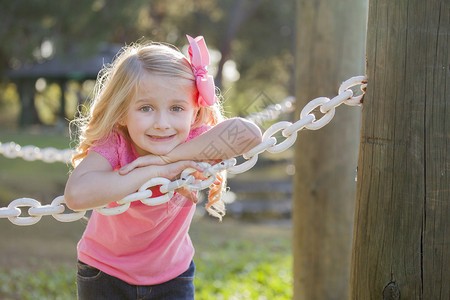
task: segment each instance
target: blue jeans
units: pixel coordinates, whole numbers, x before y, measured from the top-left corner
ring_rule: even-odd
[[[192,261],[187,271],[172,280],[156,285],[131,285],[115,277],[109,275],[87,264],[78,261],[77,281],[78,299],[83,300],[99,300],[103,299],[112,300],[121,300],[130,299],[141,300],[154,299],[181,300],[194,299],[194,286],[193,282],[195,271],[195,263]]]

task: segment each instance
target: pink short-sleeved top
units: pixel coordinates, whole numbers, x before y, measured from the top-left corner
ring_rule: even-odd
[[[162,283],[174,278],[186,271],[194,255],[194,249],[188,233],[189,228],[196,206],[189,200],[179,194],[175,193],[169,202],[155,206],[148,206],[139,201],[132,202],[129,209],[122,214],[111,216],[105,216],[94,210],[87,225],[86,229],[77,247],[79,260],[92,266],[108,274],[134,285],[152,285]],[[115,131],[105,142],[98,146],[91,147],[90,151],[95,151],[107,159],[115,170],[135,160],[138,156],[134,148],[123,135]],[[208,130],[208,125],[192,129],[187,140],[191,139]],[[158,196],[159,191],[155,191],[154,196]],[[109,206],[117,206],[116,202]]]

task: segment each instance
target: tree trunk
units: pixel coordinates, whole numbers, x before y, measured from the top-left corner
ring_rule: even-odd
[[[356,182],[355,182],[360,120],[360,109],[343,105],[337,109],[334,119],[325,127],[315,132],[304,130],[299,134],[295,149],[296,174],[294,178],[293,221],[294,283],[294,299],[347,299],[350,273],[351,247]],[[332,0],[297,0],[296,96],[296,115],[299,116],[302,108],[312,99],[320,96],[335,97],[341,82],[353,76],[365,74],[365,42],[367,11],[367,1],[353,0],[338,1]]]
[[[449,25],[449,2],[442,0],[403,0],[399,1],[371,0],[369,6],[369,15],[367,40],[367,72],[369,80],[363,108],[357,191],[357,197],[351,275],[350,299],[433,299],[450,299],[450,234],[449,127],[449,56],[448,47]]]
[[[223,68],[225,63],[229,58],[231,51],[231,44],[235,37],[239,29],[252,15],[262,2],[262,0],[253,0],[249,1],[241,0],[235,0],[230,15],[230,20],[227,27],[222,39],[220,43],[219,50],[221,52],[221,56],[220,60],[218,64],[218,68],[217,73],[215,77],[215,84],[219,89],[223,89]]]

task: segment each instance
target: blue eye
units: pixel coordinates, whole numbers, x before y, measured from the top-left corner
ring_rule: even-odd
[[[143,106],[138,110],[145,112],[148,112],[152,110],[151,106],[147,105]]]

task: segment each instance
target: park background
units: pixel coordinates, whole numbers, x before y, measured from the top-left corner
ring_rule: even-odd
[[[215,76],[216,85],[221,88],[226,116],[246,116],[269,105],[278,103],[294,93],[295,1],[177,1],[109,1],[105,0],[59,1],[1,1],[0,6],[0,75],[0,143],[13,141],[20,145],[34,145],[41,148],[50,147],[61,149],[73,147],[74,143],[69,124],[91,95],[96,76],[102,65],[110,62],[121,46],[137,41],[169,42],[186,53],[186,33],[192,36],[203,35],[211,52],[212,64],[209,69]],[[280,155],[265,154],[253,170],[229,179],[228,212],[222,224],[206,215],[201,203],[190,231],[196,250],[197,275],[195,284],[198,299],[290,299],[292,295],[291,206],[293,165],[291,149]],[[85,226],[85,222],[61,223],[48,216],[38,223],[28,227],[20,227],[12,224],[6,219],[0,220],[0,254],[0,299],[75,299],[76,244]],[[47,164],[43,162],[0,157],[0,207],[5,207],[14,199],[22,197],[34,198],[47,205],[57,196],[61,195],[71,167],[62,163]],[[270,122],[258,124],[264,129],[270,126]],[[292,115],[286,114],[282,118],[290,119]]]
[[[260,155],[258,164],[253,170],[230,179],[229,217],[221,224],[200,216],[192,231],[200,263],[197,283],[199,299],[348,299],[448,299],[450,275],[449,227],[449,134],[448,109],[450,68],[448,63],[449,3],[444,0],[342,0],[303,0],[291,1],[237,0],[232,1],[151,1],[147,2],[83,1],[76,2],[28,1],[1,2],[1,54],[2,86],[2,140],[14,140],[21,144],[68,147],[67,122],[78,103],[87,97],[92,83],[81,84],[83,73],[70,73],[70,80],[42,80],[29,76],[39,68],[29,67],[38,61],[40,67],[48,62],[111,50],[111,45],[126,43],[128,38],[162,40],[184,47],[184,33],[203,34],[212,48],[217,50],[217,82],[223,92],[229,114],[244,116],[266,104],[277,103],[295,92],[295,113],[284,117],[294,122],[305,105],[317,97],[334,97],[342,81],[355,75],[368,74],[363,108],[340,106],[328,126],[316,131],[302,131],[295,146],[280,155]],[[37,298],[73,295],[73,272],[60,268],[60,262],[73,260],[74,245],[81,230],[74,227],[69,231],[49,219],[24,230],[2,219],[2,288],[9,298]],[[2,199],[5,203],[26,192],[45,202],[52,190],[62,190],[67,174],[67,165],[60,176],[47,165],[1,159]],[[274,210],[271,205],[289,197],[293,196],[286,213],[284,204]],[[280,183],[293,182],[290,189]],[[74,69],[83,61],[77,58]],[[42,294],[25,295],[23,291]],[[265,130],[270,124],[259,124]]]

